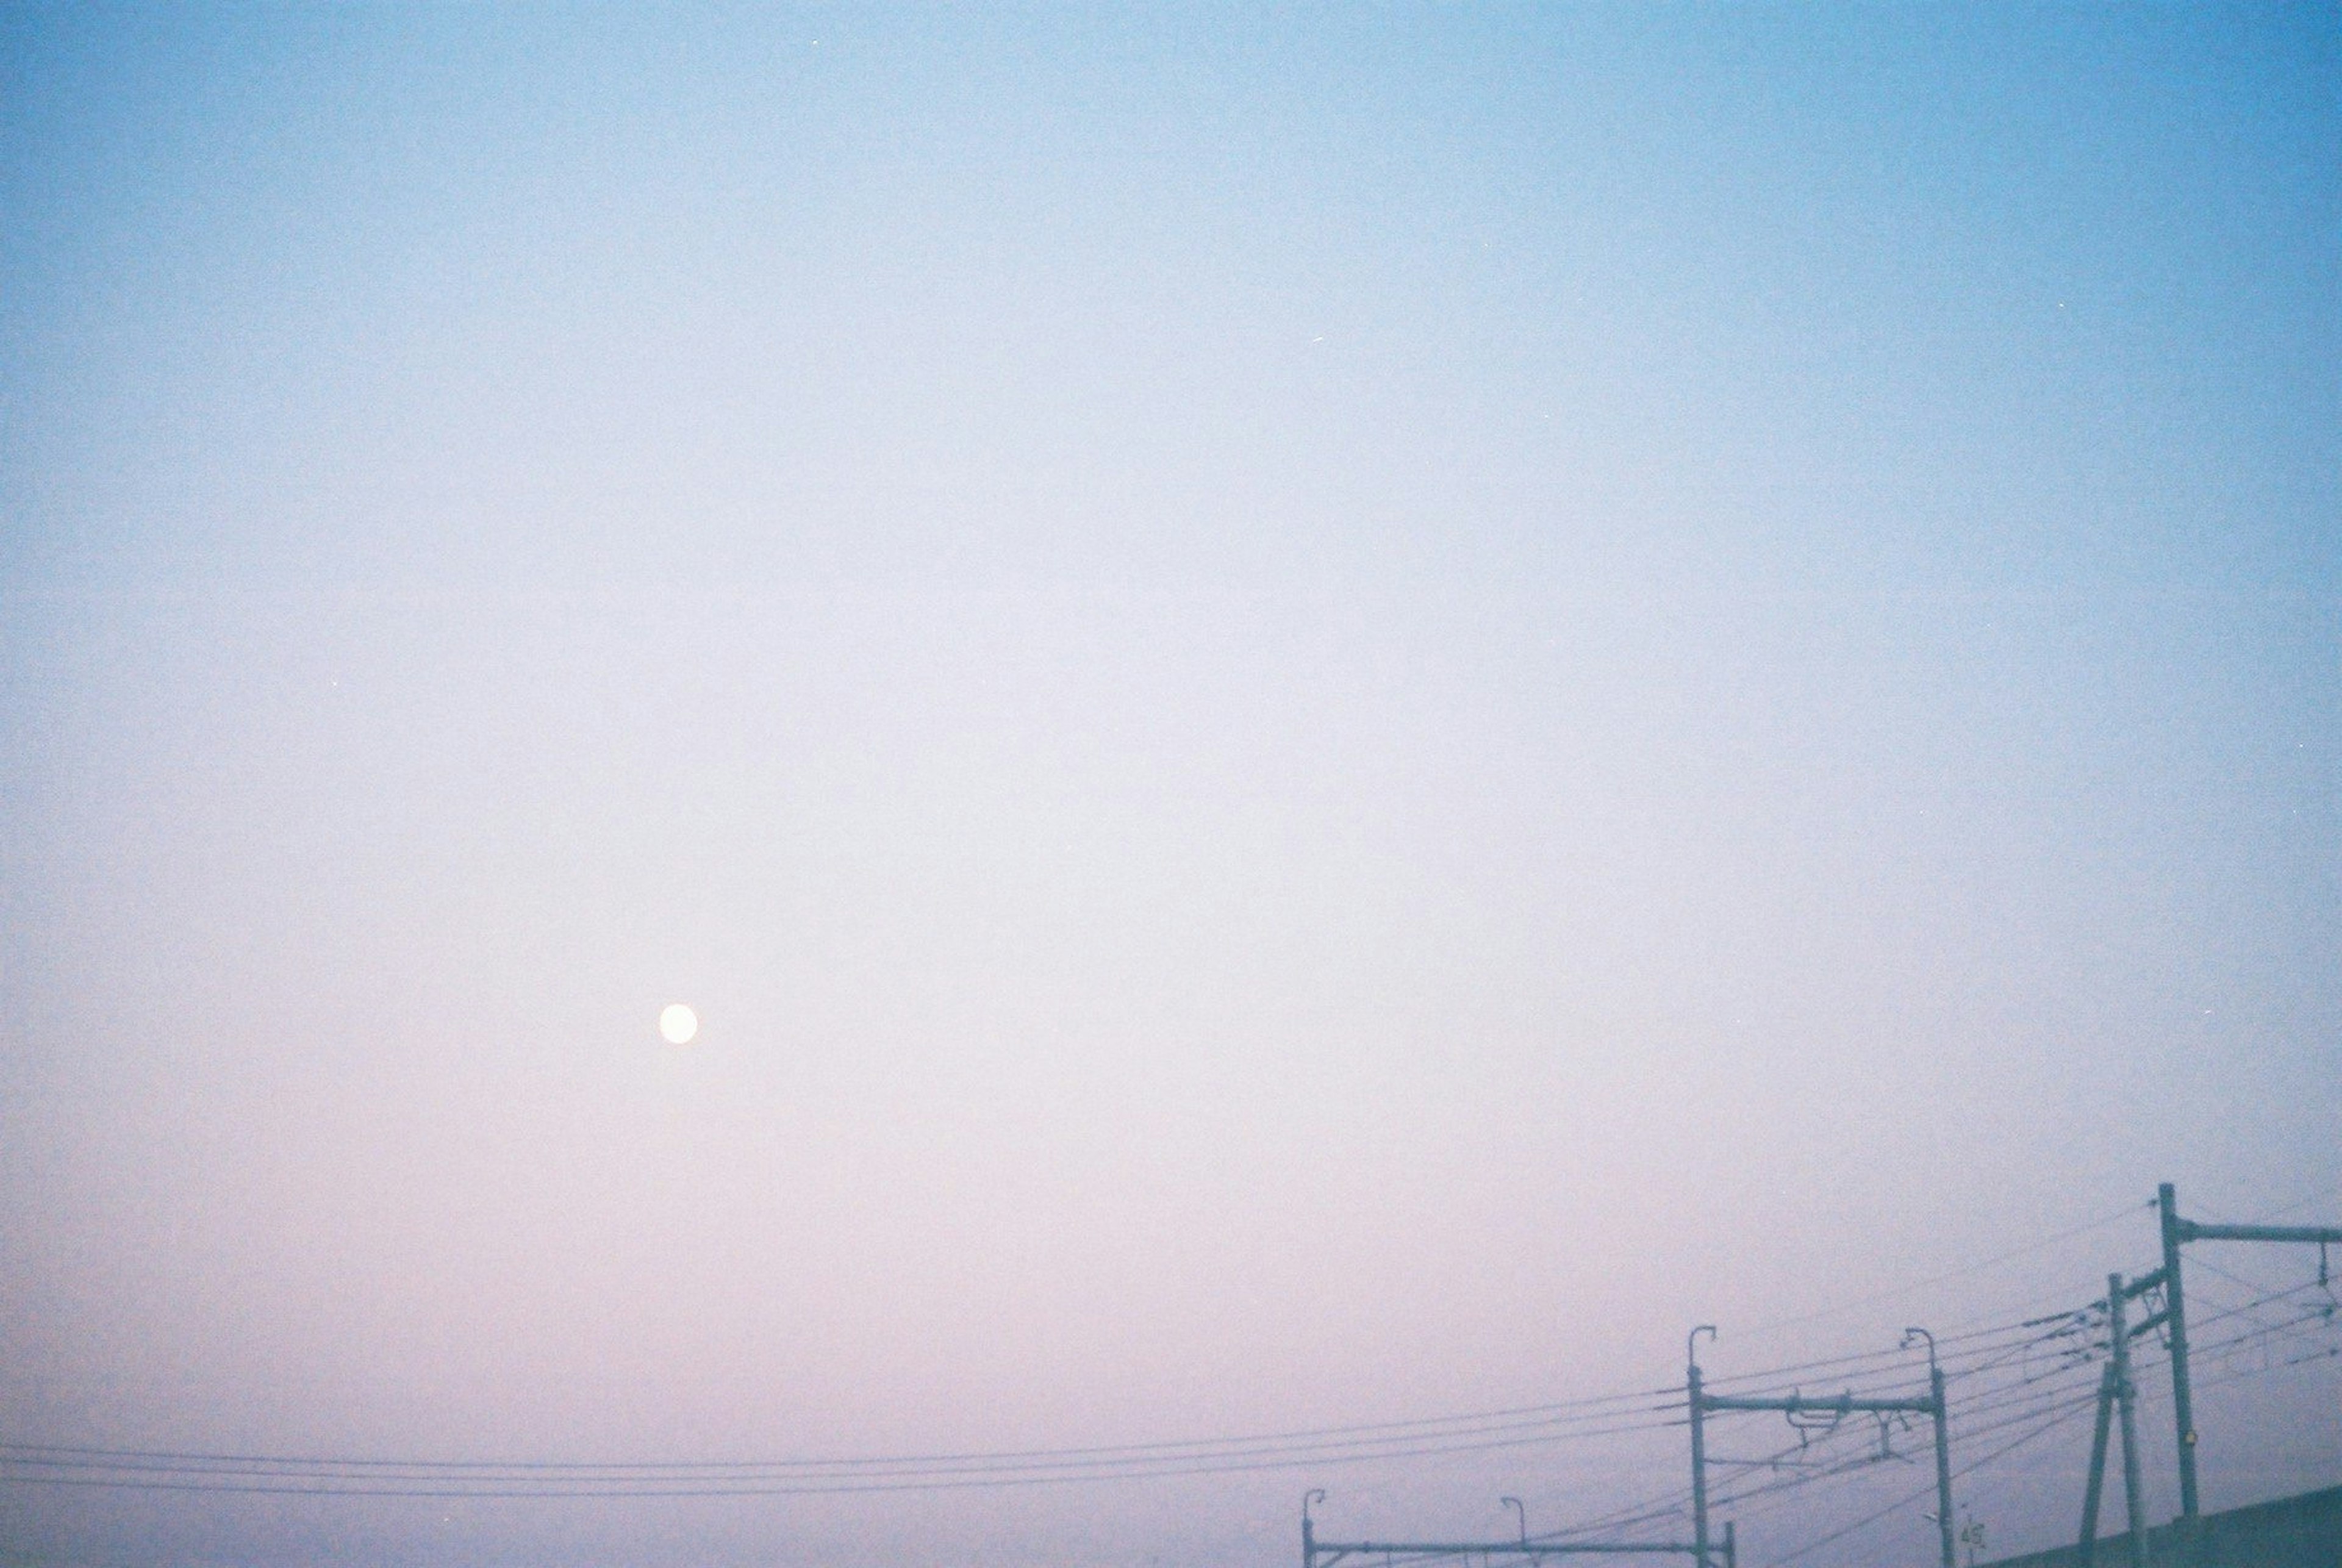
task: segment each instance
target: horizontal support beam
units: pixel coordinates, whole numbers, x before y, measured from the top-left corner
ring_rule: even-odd
[[[2165,1271],[2159,1268],[2148,1273],[2129,1281],[2125,1285],[2122,1293],[2126,1299],[2133,1299],[2161,1287],[2165,1281]]]
[[[2277,1226],[2249,1224],[2214,1224],[2181,1220],[2174,1224],[2179,1242],[2229,1240],[2234,1241],[2342,1244],[2342,1228],[2312,1226]]]
[[[1769,1398],[1699,1394],[1697,1403],[1704,1411],[1724,1411],[1833,1413],[1842,1414],[1861,1412],[1896,1412],[1934,1414],[1937,1405],[1932,1396],[1902,1399],[1858,1398],[1849,1395],[1828,1397],[1791,1396]]]
[[[1510,1554],[1515,1556],[1651,1554],[1696,1555],[1697,1548],[1694,1544],[1667,1543],[1544,1543],[1510,1541],[1488,1543],[1316,1543],[1313,1549],[1316,1555],[1362,1553],[1464,1554],[1474,1553]],[[1711,1545],[1709,1555],[1716,1558],[1721,1549]]]

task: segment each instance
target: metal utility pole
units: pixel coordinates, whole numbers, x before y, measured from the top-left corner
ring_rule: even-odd
[[[1930,1396],[1934,1430],[1934,1445],[1939,1503],[1937,1517],[1940,1539],[1941,1568],[1957,1568],[1954,1526],[1951,1514],[1951,1480],[1948,1450],[1947,1408],[1945,1379],[1938,1362],[1932,1334],[1923,1328],[1907,1328],[1904,1342],[1907,1347],[1915,1337],[1925,1341],[1928,1355]]]
[[[1711,1568],[1706,1484],[1703,1417],[1705,1408],[1700,1370],[1696,1362],[1696,1341],[1703,1332],[1714,1339],[1716,1331],[1714,1325],[1698,1325],[1688,1333],[1686,1346],[1687,1363],[1686,1382],[1692,1469],[1696,1568]]]
[[[2131,1568],[2147,1568],[2147,1563],[2144,1504],[2136,1442],[2134,1413],[2134,1388],[2129,1375],[2128,1338],[2125,1313],[2126,1290],[2121,1274],[2109,1275],[2107,1305],[2113,1373],[2122,1445]]]
[[[2197,1437],[2193,1417],[2183,1290],[2181,1282],[2179,1220],[2174,1183],[2163,1183],[2158,1185],[2157,1202],[2166,1305],[2165,1315],[2169,1338],[2182,1520],[2193,1522],[2198,1514],[2197,1483],[2195,1458]]]
[[[1930,1393],[1924,1398],[1856,1397],[1849,1393],[1832,1397],[1711,1395],[1704,1392],[1695,1353],[1688,1361],[1686,1384],[1692,1448],[1695,1540],[1701,1568],[1708,1568],[1703,1417],[1710,1412],[1778,1412],[1793,1417],[1801,1413],[1842,1416],[1857,1412],[1877,1413],[1923,1413],[1934,1416],[1938,1496],[1938,1516],[1944,1568],[1954,1568],[1953,1506],[1948,1454],[1947,1415],[1944,1380],[1935,1358],[1932,1337],[1917,1329],[1906,1331],[1906,1346],[1915,1335],[1927,1340],[1930,1358]],[[1700,1333],[1716,1333],[1712,1324],[1692,1330],[1691,1349]]]
[[[2080,1568],[2091,1568],[2094,1558],[2117,1383],[2114,1367],[2110,1360],[2102,1370],[2090,1458],[2087,1470],[2082,1524],[2077,1553]]]
[[[2182,1518],[2191,1529],[2198,1514],[2196,1454],[2197,1435],[2193,1418],[2181,1266],[2181,1246],[2187,1243],[2215,1240],[2327,1245],[2342,1244],[2342,1227],[2199,1223],[2178,1215],[2174,1183],[2160,1183],[2157,1195],[2163,1257],[2159,1282],[2165,1289],[2166,1307],[2164,1317],[2169,1331]]]

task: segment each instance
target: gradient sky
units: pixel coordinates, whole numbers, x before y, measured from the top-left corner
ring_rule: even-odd
[[[2146,1199],[2167,1179],[2202,1218],[2342,1215],[2342,21],[2334,8],[507,9],[9,6],[0,25],[0,1436],[232,1452],[631,1460],[1062,1447],[1411,1418],[1666,1385],[1696,1322],[1744,1372],[2082,1300],[2157,1261]],[[1505,1493],[1555,1526],[1676,1480],[1678,1437],[1659,1445],[958,1497],[596,1504],[165,1499],[0,1483],[0,1549],[88,1563],[1286,1563],[1306,1484],[1351,1533],[1510,1533]],[[2207,1507],[2342,1481],[2342,1382],[2332,1363],[2228,1394],[2203,1452]],[[2024,1477],[1983,1472],[1965,1497],[2008,1547],[2069,1531],[2087,1423]],[[1863,1562],[1928,1560],[1925,1529],[1844,1543]],[[2253,1253],[2220,1266],[2283,1285],[2315,1261]],[[682,1051],[654,1029],[674,1000],[705,1020]]]

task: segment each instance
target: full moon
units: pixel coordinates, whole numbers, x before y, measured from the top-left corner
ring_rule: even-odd
[[[699,1021],[692,1008],[681,1004],[674,1004],[664,1008],[659,1016],[658,1024],[660,1034],[669,1044],[681,1045],[689,1043],[696,1035]]]

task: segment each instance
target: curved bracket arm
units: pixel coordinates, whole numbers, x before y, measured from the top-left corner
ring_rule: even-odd
[[[1932,1373],[1937,1367],[1936,1343],[1931,1333],[1924,1328],[1915,1326],[1905,1329],[1902,1343],[1907,1349],[1916,1339],[1925,1342]]]

